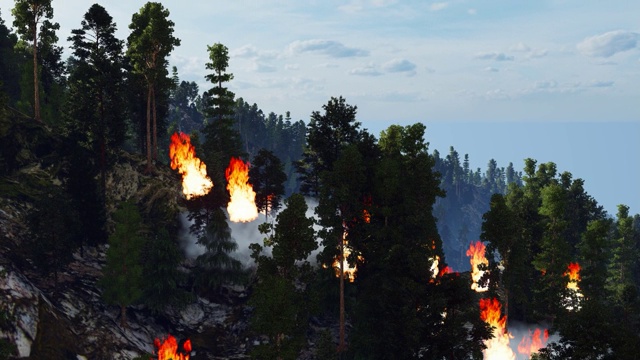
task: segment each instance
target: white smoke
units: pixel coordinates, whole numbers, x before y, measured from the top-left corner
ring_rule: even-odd
[[[260,213],[257,219],[246,223],[237,223],[228,221],[232,238],[238,245],[237,250],[231,254],[235,258],[241,261],[246,269],[247,268],[254,266],[254,260],[250,257],[251,251],[248,246],[252,243],[257,243],[264,246],[264,240],[267,235],[259,233],[258,226],[268,221],[274,225],[277,213],[269,215],[268,220],[263,213]],[[180,214],[181,228],[179,235],[179,242],[184,253],[188,259],[194,259],[205,252],[205,247],[197,243],[197,238],[188,231],[193,222],[188,220],[188,213],[185,212]],[[317,200],[310,198],[305,198],[308,208],[306,216],[315,218],[315,208],[317,205]],[[315,259],[320,250],[320,248],[311,254],[308,259],[310,262],[315,263]],[[270,254],[270,248],[265,248],[265,253]],[[320,230],[316,224],[315,231]]]

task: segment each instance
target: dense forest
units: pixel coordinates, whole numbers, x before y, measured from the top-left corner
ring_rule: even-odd
[[[336,324],[337,332],[325,331],[313,347],[314,359],[488,359],[488,340],[496,336],[478,304],[496,298],[507,320],[547,326],[555,338],[531,356],[537,359],[636,359],[640,353],[640,217],[621,204],[616,215],[606,213],[584,189],[585,181],[558,170],[555,163],[525,159],[521,171],[512,162],[505,168],[490,160],[485,170],[471,168],[469,155],[460,156],[453,146],[446,155],[428,147],[429,128],[421,123],[405,126],[391,125],[375,137],[358,121],[357,108],[341,96],[332,97],[305,121],[263,110],[230,91],[229,50],[223,43],[208,45],[207,80],[211,87],[203,92],[194,81],[181,80],[177,67],[169,68],[168,56],[180,46],[168,8],[148,1],[132,18],[126,40],[115,37],[117,27],[105,6],[92,4],[71,34],[59,34],[51,1],[16,0],[12,12],[13,26],[0,21],[0,212],[18,208],[25,236],[10,241],[4,229],[1,238],[3,256],[24,271],[52,283],[51,296],[55,299],[61,274],[77,255],[97,249],[108,249],[97,287],[104,305],[118,310],[120,326],[126,330],[132,306],[159,316],[203,298],[215,299],[231,283],[248,288],[249,330],[253,340],[246,352],[255,359],[296,359],[310,344],[311,325],[325,319]],[[259,229],[265,241],[250,246],[253,265],[247,269],[233,254],[238,248],[229,225],[228,166],[233,157],[250,163],[249,178],[254,190],[257,209],[267,217]],[[207,194],[191,197],[178,194],[181,176],[170,168],[170,138],[175,132],[187,134],[214,185]],[[480,266],[485,292],[473,291],[467,247],[478,239],[486,246],[487,262]],[[191,262],[180,246],[181,213],[189,219],[189,232],[205,250]],[[125,164],[132,164],[146,187],[137,193],[127,192],[115,178]],[[568,269],[573,264],[580,264],[579,292],[568,288]],[[0,338],[0,358],[16,357],[19,351],[5,338]],[[0,328],[6,329],[11,318],[11,305],[0,309]],[[67,36],[71,47],[63,52],[58,36]],[[315,205],[314,216],[308,216],[310,202]]]

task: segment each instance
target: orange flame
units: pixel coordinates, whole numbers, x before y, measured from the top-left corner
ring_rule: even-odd
[[[488,261],[485,256],[486,247],[480,240],[475,243],[471,243],[469,248],[465,254],[470,257],[470,261],[472,274],[472,278],[473,282],[470,288],[478,292],[484,292],[488,290],[488,287],[480,287],[477,282],[481,279],[484,274],[484,270],[479,270],[478,267],[481,264],[488,265]]]
[[[182,354],[178,352],[178,348],[177,341],[172,335],[168,335],[166,339],[161,342],[157,337],[154,341],[154,345],[157,349],[158,356],[158,360],[190,360],[190,353],[192,349],[190,340],[188,339],[183,343],[183,348],[186,354]]]
[[[195,148],[191,143],[189,135],[181,132],[172,134],[169,152],[171,163],[171,167],[174,171],[177,169],[182,176],[182,184],[183,192],[188,200],[193,197],[205,195],[210,191],[213,186],[211,179],[207,176],[206,165],[200,159],[195,156]]]
[[[351,253],[351,249],[349,245],[347,240],[343,237],[343,255],[342,259],[344,275],[352,284],[355,281],[357,269],[356,265],[351,266],[347,259]],[[339,257],[336,257],[332,265],[335,271],[336,277],[340,278],[340,264]],[[358,255],[358,260],[362,261],[363,257]],[[346,231],[345,236],[346,238]]]
[[[237,158],[232,157],[229,166],[226,170],[227,188],[230,194],[230,201],[227,208],[230,220],[234,222],[249,222],[255,220],[258,216],[258,211],[255,202],[256,193],[254,191],[251,184],[249,184],[249,164]]]
[[[507,317],[501,315],[501,303],[495,298],[491,299],[480,299],[480,315],[481,319],[491,326],[493,327],[493,338],[485,341],[486,348],[483,352],[484,360],[515,360],[515,354],[509,345],[511,335],[507,332],[506,327]]]
[[[572,290],[579,291],[578,283],[581,279],[580,274],[581,266],[577,263],[570,263],[568,266],[567,270],[564,275],[569,277],[569,280],[567,284],[567,288]]]
[[[518,353],[525,355],[529,358],[532,353],[536,353],[540,348],[544,347],[549,337],[548,329],[543,330],[536,328],[533,333],[533,335],[529,329],[529,336],[524,336],[519,344],[517,348]]]

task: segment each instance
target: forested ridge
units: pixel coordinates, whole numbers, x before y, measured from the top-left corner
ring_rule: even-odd
[[[195,81],[181,81],[177,67],[169,68],[168,55],[180,49],[169,9],[150,1],[132,16],[127,40],[115,37],[117,26],[104,6],[92,4],[71,34],[59,34],[51,1],[16,0],[14,9],[0,9],[13,14],[14,24],[0,23],[0,237],[4,277],[10,265],[51,286],[43,290],[52,299],[62,299],[70,264],[87,253],[106,251],[96,286],[102,306],[115,312],[125,335],[129,316],[141,311],[161,319],[202,299],[217,300],[232,286],[242,286],[249,294],[242,304],[248,315],[245,356],[258,359],[486,359],[487,340],[493,338],[492,329],[481,317],[480,299],[498,299],[508,320],[547,326],[555,339],[531,357],[538,359],[637,359],[640,350],[640,216],[621,203],[616,214],[608,214],[584,189],[585,181],[559,169],[553,162],[539,163],[533,158],[501,168],[492,158],[484,171],[451,147],[446,154],[430,148],[428,124],[391,125],[376,137],[358,121],[358,108],[341,96],[332,97],[305,121],[263,110],[230,91],[229,54],[226,45],[217,42],[207,47],[206,80],[210,88],[202,91]],[[262,241],[250,245],[252,264],[246,267],[232,254],[239,248],[229,225],[228,165],[233,157],[250,163],[249,176],[256,194],[256,207],[267,218],[260,228]],[[180,193],[180,175],[170,168],[169,145],[173,133],[187,133],[214,186],[206,194],[189,198]],[[0,358],[13,358],[21,353],[8,334],[17,315],[10,299],[0,307]],[[486,245],[487,261],[481,281],[489,290],[473,291],[467,248],[478,239]],[[32,358],[61,358],[68,352],[89,355],[63,342],[40,351],[41,336],[32,349]],[[190,226],[187,231],[205,251],[188,260],[179,239],[184,227],[180,218],[185,214]],[[579,291],[569,289],[568,267],[580,264]],[[193,348],[209,346],[203,333],[182,334],[199,339]],[[58,44],[60,35],[68,37],[67,60]],[[314,205],[314,216],[308,216],[309,204]]]

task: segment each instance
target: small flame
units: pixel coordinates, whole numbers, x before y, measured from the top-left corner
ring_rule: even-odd
[[[174,171],[177,169],[182,176],[182,188],[187,200],[193,197],[205,195],[210,191],[213,186],[211,179],[207,176],[206,165],[200,159],[195,156],[195,148],[191,143],[189,135],[181,132],[172,134],[169,152],[171,163],[171,167]]]
[[[351,266],[347,259],[351,253],[351,249],[346,238],[347,233],[346,230],[343,234],[343,254],[342,261],[344,276],[352,283],[355,281],[357,269],[356,265]],[[340,278],[340,262],[339,256],[334,259],[332,266],[334,269],[336,277]],[[363,261],[365,259],[361,256],[357,256],[359,261]]]
[[[583,296],[577,283],[581,280],[580,274],[581,266],[577,263],[570,263],[567,268],[567,271],[563,274],[569,277],[569,279],[566,286],[575,296],[578,300],[577,307],[578,310],[580,307],[580,301]],[[571,303],[571,297],[568,297],[566,306],[564,307],[568,310],[574,310],[574,304]]]
[[[501,304],[497,299],[493,298],[494,299],[480,299],[480,315],[481,319],[491,326],[493,327],[493,338],[484,341],[487,348],[483,351],[484,360],[515,360],[516,358],[515,354],[509,345],[510,339],[512,336],[507,332],[506,327],[507,317],[501,315]]]
[[[366,223],[370,223],[371,219],[371,215],[367,209],[364,209],[363,212],[363,219],[365,222]]]
[[[486,246],[482,242],[478,241],[474,243],[471,243],[469,248],[465,254],[470,257],[470,261],[472,274],[472,278],[473,282],[470,288],[478,292],[484,292],[488,290],[488,286],[482,287],[477,284],[484,274],[485,270],[479,270],[478,268],[480,264],[488,265],[488,261],[485,256]]]
[[[564,275],[569,277],[569,280],[567,284],[567,288],[575,291],[579,291],[578,282],[579,281],[581,280],[580,275],[580,271],[581,269],[579,264],[577,263],[570,263],[568,266],[567,270]]]
[[[172,335],[167,335],[169,336],[161,342],[157,337],[154,341],[154,346],[157,348],[158,360],[190,360],[190,354],[192,349],[190,340],[186,340],[183,345],[183,348],[186,354],[182,354],[178,352],[178,348],[177,341]]]
[[[234,222],[249,222],[255,220],[258,216],[258,211],[255,202],[256,193],[249,182],[249,164],[239,159],[232,157],[229,166],[226,170],[227,188],[230,194],[230,201],[227,208],[230,220]]]
[[[523,337],[517,348],[518,353],[525,355],[529,358],[532,353],[536,353],[540,348],[544,347],[549,337],[548,329],[543,330],[536,328],[533,333],[533,335],[529,329],[529,336],[523,336]]]

